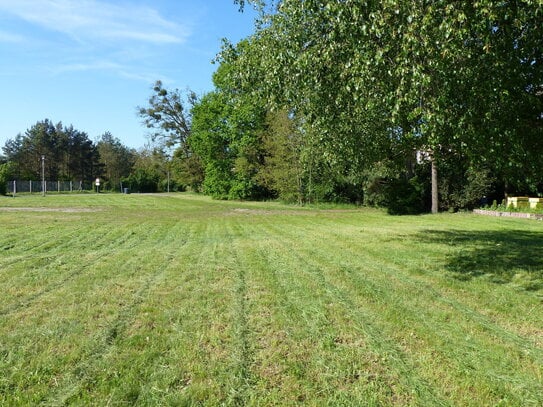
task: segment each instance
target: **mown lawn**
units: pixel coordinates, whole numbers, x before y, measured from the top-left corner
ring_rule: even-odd
[[[543,222],[487,217],[469,214],[448,214],[393,218],[380,211],[367,209],[307,209],[271,203],[218,202],[192,195],[71,195],[0,197],[0,405],[95,405],[99,406],[176,405],[441,406],[543,406]]]

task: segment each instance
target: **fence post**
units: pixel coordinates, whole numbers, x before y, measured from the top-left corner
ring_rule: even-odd
[[[17,196],[16,195],[16,180],[14,180],[13,183],[13,197]]]

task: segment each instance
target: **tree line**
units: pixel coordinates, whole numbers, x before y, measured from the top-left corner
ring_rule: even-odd
[[[470,208],[481,204],[482,199],[501,201],[506,195],[543,194],[543,4],[534,0],[426,1],[388,0],[376,2],[357,0],[236,0],[240,8],[255,7],[258,12],[254,33],[236,44],[225,41],[216,59],[217,69],[213,76],[214,90],[198,97],[191,90],[166,89],[159,80],[154,86],[147,106],[137,108],[144,125],[151,129],[156,148],[138,158],[144,163],[132,175],[143,180],[161,160],[176,186],[206,193],[218,199],[275,199],[303,203],[322,201],[351,202],[388,207],[391,214]],[[146,181],[157,184],[165,180],[157,175]]]
[[[23,134],[19,134],[6,142],[3,148],[4,155],[0,157],[0,191],[6,193],[6,181],[17,180],[39,181],[43,178],[50,181],[72,181],[86,185],[91,188],[96,178],[100,178],[102,190],[120,191],[123,186],[137,192],[156,192],[166,188],[167,159],[165,153],[158,148],[149,146],[138,151],[127,147],[109,132],[103,133],[96,142],[91,141],[85,132],[75,129],[72,125],[64,126],[61,122],[55,123],[48,119],[36,123]],[[171,187],[174,191],[178,186],[172,183]]]
[[[259,12],[254,34],[234,45],[225,41],[216,61],[218,67],[213,78],[215,89],[197,99],[192,93],[167,90],[157,81],[149,107],[140,109],[140,114],[165,142],[178,147],[176,153],[185,181],[217,198],[233,199],[278,198],[290,201],[345,201],[387,206],[391,212],[413,212],[468,208],[479,205],[483,199],[500,201],[509,194],[542,194],[543,184],[543,5],[534,1],[436,1],[286,0],[270,2],[236,1],[242,9],[252,4]]]

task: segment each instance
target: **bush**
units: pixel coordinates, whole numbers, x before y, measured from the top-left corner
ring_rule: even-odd
[[[460,168],[451,169],[452,165],[445,166],[441,174],[439,183],[440,201],[440,205],[442,209],[472,209],[480,205],[481,201],[481,197],[485,196],[491,192],[492,183],[495,181],[489,170],[470,168],[464,171]]]
[[[171,178],[169,182],[169,192],[182,192],[186,191],[186,186],[178,181],[177,179],[173,178]],[[160,181],[158,185],[158,190],[161,192],[167,192],[168,190],[168,178],[160,180]]]
[[[144,169],[136,169],[129,177],[122,180],[123,186],[130,188],[131,191],[142,193],[152,193],[158,191],[158,186],[160,178],[158,174]]]
[[[419,182],[418,178],[415,177],[408,180],[402,178],[393,180],[389,182],[386,189],[387,205],[387,210],[390,215],[410,215],[419,214],[425,211],[424,198],[425,187],[423,183]]]
[[[4,195],[7,194],[7,183],[12,179],[13,167],[14,167],[12,163],[8,162],[7,163],[1,164],[0,165],[0,195]]]
[[[232,175],[229,169],[228,161],[216,161],[210,163],[206,166],[203,187],[204,192],[215,199],[228,199],[231,186]]]

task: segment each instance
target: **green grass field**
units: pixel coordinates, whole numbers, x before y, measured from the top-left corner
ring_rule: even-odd
[[[220,202],[193,195],[73,195],[0,197],[0,405],[160,406],[164,405],[289,406],[543,406],[543,222],[457,214],[394,217],[373,209],[307,209],[271,203]]]

